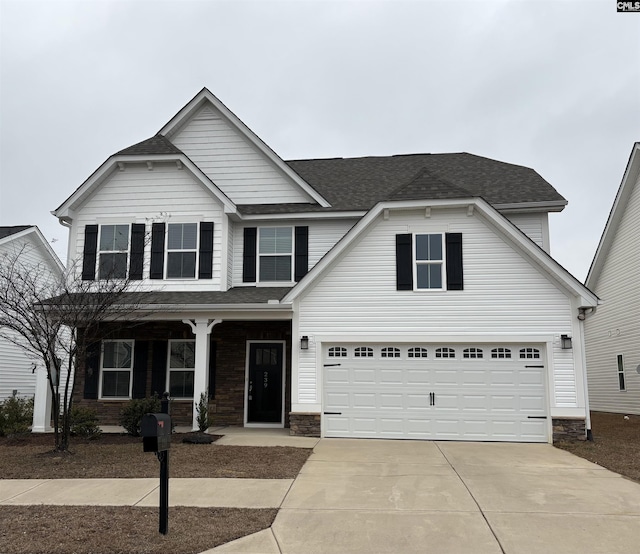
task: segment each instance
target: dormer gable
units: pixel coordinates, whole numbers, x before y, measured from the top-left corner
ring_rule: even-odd
[[[330,207],[329,202],[290,167],[215,96],[208,89],[204,88],[160,130],[158,134],[167,138],[190,158],[236,204],[280,204],[284,203],[303,204],[316,204],[320,207]]]

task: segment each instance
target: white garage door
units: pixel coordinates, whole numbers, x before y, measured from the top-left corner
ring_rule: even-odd
[[[324,347],[323,412],[323,428],[325,437],[367,437],[446,440],[547,442],[548,434],[543,345],[498,345],[476,344],[472,345],[430,344],[410,345],[390,344],[331,344]]]

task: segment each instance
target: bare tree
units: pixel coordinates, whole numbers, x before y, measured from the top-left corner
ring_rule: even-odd
[[[73,401],[72,385],[79,362],[85,359],[90,346],[104,339],[112,326],[104,325],[109,321],[136,319],[142,296],[136,290],[138,282],[132,282],[127,278],[110,278],[93,281],[83,280],[76,267],[71,267],[58,275],[44,263],[34,264],[24,247],[0,256],[0,336],[19,346],[30,356],[42,362],[46,369],[49,386],[53,397],[52,414],[55,437],[55,450],[68,451]]]

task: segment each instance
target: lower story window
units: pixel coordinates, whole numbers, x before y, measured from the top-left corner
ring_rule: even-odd
[[[134,341],[130,340],[114,340],[112,341],[104,341],[102,348],[101,371],[101,398],[131,398],[131,393],[133,358],[133,351]]]
[[[194,386],[195,356],[195,341],[170,341],[169,347],[168,388],[171,398],[193,398]]]
[[[617,355],[617,363],[618,377],[619,391],[625,391],[626,389],[624,369],[624,364],[623,355]]]

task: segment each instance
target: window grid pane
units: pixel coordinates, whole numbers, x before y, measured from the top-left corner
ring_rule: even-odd
[[[110,370],[108,371],[103,371],[102,377],[103,381],[102,386],[102,397],[106,397],[129,398],[130,371],[114,371]]]
[[[167,257],[167,278],[195,278],[196,252],[168,252]]]
[[[195,369],[195,341],[175,341],[171,343],[169,367],[171,369]]]
[[[291,281],[291,266],[292,268],[291,256],[264,256],[260,258],[260,281]]]
[[[259,249],[260,255],[271,254],[291,254],[293,242],[292,227],[276,227],[274,228],[260,228],[260,234]]]
[[[194,389],[194,371],[192,370],[188,371],[170,370],[169,387],[169,392],[171,397],[176,398],[192,398]]]

